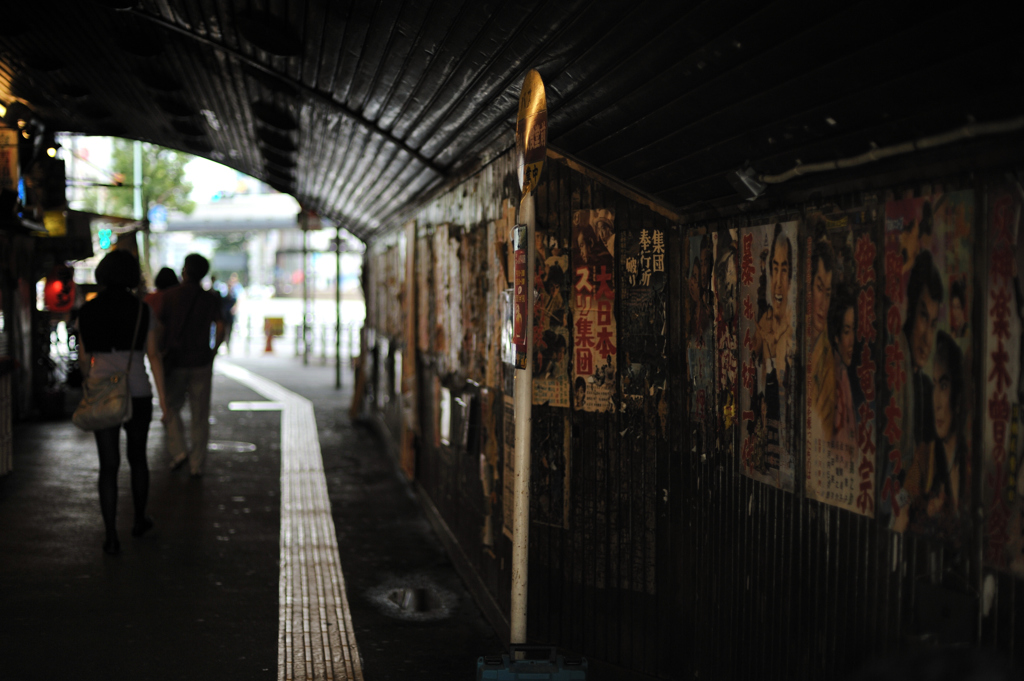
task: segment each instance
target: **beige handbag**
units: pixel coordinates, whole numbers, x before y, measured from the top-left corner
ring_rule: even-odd
[[[132,419],[132,401],[129,389],[128,380],[134,352],[134,346],[141,320],[143,303],[140,301],[135,327],[131,339],[128,364],[125,372],[118,372],[106,378],[95,378],[90,375],[83,384],[83,397],[72,417],[73,423],[83,430],[90,431],[100,430],[117,426]]]

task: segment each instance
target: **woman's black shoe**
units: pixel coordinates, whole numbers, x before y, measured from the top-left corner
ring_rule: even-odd
[[[109,555],[118,555],[120,552],[120,541],[116,538],[108,538],[103,545],[103,551]]]
[[[153,520],[148,516],[135,521],[131,533],[133,537],[141,537],[142,535],[153,527]]]

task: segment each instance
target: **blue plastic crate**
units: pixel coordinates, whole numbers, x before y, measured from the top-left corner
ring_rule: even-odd
[[[480,657],[477,664],[477,681],[518,681],[522,680],[585,681],[587,676],[587,662],[585,658],[566,658],[558,653],[554,646],[512,645],[508,654]],[[516,659],[516,652],[522,652],[525,659]]]

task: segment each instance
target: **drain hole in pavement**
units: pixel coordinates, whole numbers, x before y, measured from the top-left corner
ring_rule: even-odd
[[[428,612],[437,608],[440,604],[440,599],[428,589],[424,588],[402,588],[393,590],[386,596],[390,601],[406,612],[417,612],[419,613]]]
[[[241,452],[251,452],[256,451],[257,447],[253,443],[234,441],[210,441],[208,447],[209,450],[216,451]]]
[[[446,618],[450,616],[457,600],[455,594],[439,586],[431,579],[422,575],[415,575],[407,578],[393,579],[370,590],[368,594],[371,600],[377,603],[384,613],[392,617],[412,621],[432,621]]]

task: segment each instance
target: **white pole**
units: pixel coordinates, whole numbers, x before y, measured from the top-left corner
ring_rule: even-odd
[[[133,218],[136,220],[142,220],[143,216],[142,195],[142,183],[143,179],[142,158],[142,149],[141,142],[136,140],[133,144],[133,167],[134,173],[133,182],[134,186],[133,191],[134,195]]]
[[[520,223],[526,225],[525,246],[527,253],[527,310],[525,330],[527,342],[526,369],[515,371],[514,387],[515,423],[514,502],[510,643],[527,643],[527,601],[528,585],[530,481],[532,417],[534,294],[533,289],[535,262],[535,249],[534,245],[535,217],[534,197],[529,195],[523,198],[520,209]]]

